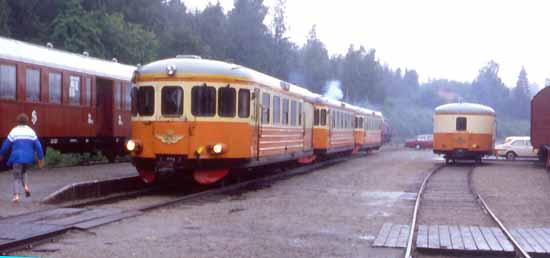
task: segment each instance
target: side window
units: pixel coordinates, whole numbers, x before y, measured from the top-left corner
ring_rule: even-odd
[[[297,124],[297,105],[296,101],[291,101],[290,106],[290,125],[292,126],[296,126]]]
[[[315,109],[314,112],[314,125],[317,126],[320,124],[320,111],[319,109]]]
[[[125,98],[124,102],[125,104],[125,111],[131,111],[132,107],[132,88],[131,84],[125,84],[125,90],[124,94]]]
[[[326,126],[327,120],[327,111],[324,109],[322,109],[321,112],[321,121],[320,121],[322,126]]]
[[[248,118],[250,115],[250,90],[246,89],[240,89],[239,92],[239,98],[238,109],[239,117],[242,118]]]
[[[52,103],[61,103],[61,99],[62,77],[60,73],[50,73],[49,76],[49,102]]]
[[[2,65],[4,64],[0,65],[0,99],[16,100],[16,66],[14,65]]]
[[[235,117],[236,113],[236,91],[235,89],[228,86],[217,89],[219,90],[218,91],[218,115],[221,117]]]
[[[132,91],[131,92],[132,96],[131,111],[131,112],[133,116],[137,116],[138,112],[138,92],[139,92],[137,87],[132,87]]]
[[[331,118],[331,127],[334,128],[335,128],[336,124],[336,116],[334,110],[331,110],[330,114]]]
[[[467,129],[467,118],[465,117],[457,117],[456,120],[456,130],[459,131],[466,131]]]
[[[137,105],[136,103],[137,112],[142,116],[151,116],[154,114],[155,106],[155,91],[153,87],[151,86],[142,86],[144,87],[140,87],[137,91]]]
[[[86,85],[84,86],[86,87],[85,94],[85,104],[87,105],[91,105],[91,95],[92,87],[91,78],[86,78],[85,81]]]
[[[36,102],[40,101],[40,71],[35,69],[27,69],[26,72],[26,86],[25,84],[26,92],[26,100],[28,101],[32,101]]]
[[[80,104],[81,94],[81,88],[80,77],[78,76],[70,76],[69,95],[69,103],[72,104],[76,104],[76,105]],[[118,91],[116,87],[115,90],[118,92],[115,92],[115,96],[120,90],[120,83],[118,83]],[[118,105],[116,106],[120,109]]]
[[[282,124],[284,125],[288,125],[289,121],[289,100],[287,99],[283,99],[282,104],[283,102],[282,111]]]
[[[270,122],[270,104],[271,98],[270,94],[264,93],[263,92],[262,99],[262,124],[269,124]]]
[[[273,96],[273,124],[280,124],[280,97],[278,96]]]
[[[216,88],[214,87],[208,86],[205,84],[201,86],[196,86],[192,88],[191,94],[192,114],[195,116],[214,116],[216,113]]]
[[[183,88],[176,86],[166,86],[162,88],[161,97],[162,102],[161,109],[162,115],[169,116],[181,116],[183,113]]]

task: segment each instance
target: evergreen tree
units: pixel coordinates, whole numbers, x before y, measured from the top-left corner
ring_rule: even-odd
[[[476,102],[487,105],[495,109],[500,110],[506,110],[507,106],[506,100],[507,100],[509,95],[509,91],[503,83],[501,79],[498,74],[499,70],[499,66],[495,61],[491,61],[482,68],[481,68],[477,77],[472,84],[473,95]]]
[[[7,0],[0,0],[0,36],[10,36],[10,30],[8,22],[9,20],[11,10],[8,4]]]
[[[194,33],[198,35],[203,46],[203,52],[205,57],[221,60],[227,59],[227,18],[220,3],[218,1],[216,5],[209,4],[202,12],[195,14],[196,22],[193,29]]]
[[[529,91],[529,83],[526,71],[523,66],[518,77],[518,81],[517,81],[516,86],[512,91],[512,97],[511,95],[513,106],[512,110],[514,115],[519,118],[529,118],[530,108],[530,103],[531,95]]]
[[[302,65],[303,70],[305,87],[306,87],[314,92],[322,94],[324,92],[324,88],[329,79],[329,63],[328,52],[322,41],[317,38],[316,30],[316,26],[314,25],[309,33],[307,41],[301,52]]]

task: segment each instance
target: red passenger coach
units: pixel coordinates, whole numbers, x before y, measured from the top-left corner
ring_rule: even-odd
[[[539,156],[541,160],[545,162],[547,169],[550,169],[550,87],[547,87],[542,90],[532,99],[531,106],[531,141],[533,147],[539,150]]]
[[[77,54],[27,43],[11,39],[0,37],[0,140],[4,140],[15,123],[15,116],[20,113],[26,113],[30,119],[30,125],[37,133],[42,142],[44,149],[48,146],[63,152],[83,152],[100,150],[111,160],[124,152],[124,141],[130,135],[131,97],[131,78],[135,67],[90,57],[86,54]]]

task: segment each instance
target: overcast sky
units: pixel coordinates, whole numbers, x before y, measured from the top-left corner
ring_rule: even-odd
[[[317,35],[325,44],[331,54],[345,54],[350,44],[359,45],[376,49],[378,58],[393,67],[416,69],[420,75],[422,82],[432,78],[444,78],[462,81],[471,81],[476,77],[480,68],[490,60],[494,60],[500,64],[500,76],[508,86],[515,86],[522,64],[526,69],[529,80],[543,86],[546,78],[550,78],[550,19],[549,11],[550,1],[522,0],[523,1],[493,0],[340,0],[325,1],[287,0],[287,23],[290,27],[288,35],[295,43],[303,44],[307,34],[313,25],[317,24]],[[192,8],[204,8],[210,0],[184,0],[185,4]],[[232,9],[234,0],[220,0],[226,11]],[[273,0],[263,0],[267,6],[272,6]]]

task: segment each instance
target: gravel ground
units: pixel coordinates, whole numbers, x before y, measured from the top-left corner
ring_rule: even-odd
[[[392,149],[373,153],[366,157],[353,160],[307,174],[276,182],[263,188],[240,193],[235,193],[209,201],[192,203],[154,211],[139,217],[133,218],[85,232],[72,232],[61,238],[59,242],[42,246],[38,252],[28,251],[16,254],[47,257],[265,257],[397,257],[403,254],[403,249],[371,248],[372,242],[384,222],[408,224],[414,203],[407,192],[415,192],[429,169],[433,166],[433,154],[429,151],[419,151],[399,149]]]
[[[550,179],[548,174],[542,167],[538,167],[529,162],[503,163],[496,163],[496,162],[477,168],[474,174],[474,181],[476,189],[483,197],[493,211],[503,222],[508,228],[523,227],[529,227],[550,226]]]
[[[12,196],[13,177],[11,171],[8,171],[0,173],[0,218],[2,217],[14,215],[51,207],[40,203],[43,198],[67,185],[75,183],[127,176],[137,175],[136,171],[130,163],[118,163],[114,164],[104,164],[89,166],[74,167],[34,170],[28,171],[29,184],[32,194],[31,198],[22,197],[20,204],[14,204],[11,202]]]

